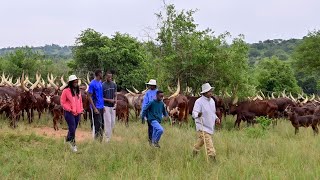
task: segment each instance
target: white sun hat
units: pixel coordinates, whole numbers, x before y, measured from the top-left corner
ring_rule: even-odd
[[[79,79],[75,76],[77,75],[70,75],[68,79],[68,82],[73,81]]]
[[[209,83],[206,83],[202,85],[202,89],[201,94],[203,94],[212,90],[214,88],[212,87],[211,86]]]
[[[156,85],[156,80],[152,79],[149,79],[151,80],[147,83],[145,84],[150,85],[156,86],[157,84]]]

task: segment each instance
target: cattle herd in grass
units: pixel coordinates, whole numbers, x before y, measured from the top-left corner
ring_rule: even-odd
[[[268,98],[261,92],[254,97],[249,97],[245,100],[239,101],[237,97],[232,97],[227,93],[223,96],[212,96],[216,104],[217,115],[222,121],[228,114],[236,116],[234,127],[239,128],[241,121],[246,121],[248,125],[256,123],[255,118],[260,116],[264,116],[273,119],[285,118],[290,120],[297,134],[299,127],[307,127],[311,126],[315,134],[318,134],[318,126],[320,122],[320,99],[314,95],[310,97],[299,94],[296,98],[284,91],[275,97],[273,92]],[[63,116],[63,110],[60,104],[60,96],[63,89],[67,86],[63,76],[58,79],[50,73],[44,79],[37,73],[35,78],[35,82],[31,82],[28,76],[24,74],[14,82],[12,78],[3,73],[1,77],[0,90],[0,113],[6,116],[9,121],[11,127],[16,128],[18,122],[25,119],[24,115],[26,114],[28,122],[32,123],[35,118],[34,111],[37,111],[39,120],[43,113],[47,112],[51,114],[53,121],[53,128],[58,131],[58,124],[62,122]],[[188,121],[188,117],[192,112],[193,107],[196,100],[199,96],[193,96],[189,87],[182,93],[179,80],[175,92],[169,86],[168,89],[173,95],[165,97],[164,101],[172,124],[180,124]],[[123,121],[128,126],[129,121],[130,109],[134,110],[133,116],[139,119],[143,98],[146,90],[141,92],[132,87],[133,91],[127,89],[118,92],[117,99],[116,113],[118,120]],[[87,96],[88,85],[90,81],[88,74],[85,80],[79,81],[79,84],[83,101],[84,110],[83,117],[84,120],[91,119],[91,113],[89,103]]]

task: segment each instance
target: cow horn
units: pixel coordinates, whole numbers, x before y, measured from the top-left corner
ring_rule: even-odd
[[[141,93],[133,86],[132,87],[133,89],[136,94],[137,94]]]
[[[259,94],[257,97],[259,100],[263,100],[263,99]]]
[[[306,96],[306,97],[302,103],[304,104],[308,102],[308,96]]]
[[[263,98],[265,99],[266,97],[262,91],[260,89],[260,92]]]
[[[89,71],[87,74],[87,83],[90,84]]]
[[[52,78],[51,80],[48,73],[47,77],[49,84],[47,86],[49,89],[51,86],[54,87],[56,90],[59,89],[54,83],[53,81],[53,77],[51,73],[51,78]]]
[[[147,92],[148,88],[146,88],[143,92],[142,90],[142,94],[145,94]]]
[[[169,92],[173,94],[174,92],[171,88],[170,86],[166,87],[168,88]]]
[[[127,89],[126,89],[131,95],[135,96],[136,94],[131,91]]]
[[[178,79],[177,89],[175,93],[171,95],[168,99],[170,99],[170,98],[178,96],[180,92],[180,80]]]
[[[274,94],[274,93],[273,91],[271,95],[272,99],[275,99]]]
[[[26,86],[25,88],[25,81],[24,72],[23,72],[21,80],[21,88],[26,91],[30,91],[29,90]]]
[[[231,97],[231,96],[226,90],[226,93],[227,97]]]
[[[81,79],[78,79],[78,85],[79,87],[82,83]]]
[[[64,80],[64,76],[62,75],[60,79],[60,80],[62,84],[62,86],[58,89],[62,90],[69,84],[66,84]]]
[[[292,101],[293,100],[295,102],[297,102],[297,100],[292,96],[291,91],[289,95]]]
[[[86,90],[84,91],[88,92],[89,86],[86,82],[84,82],[86,86]]]
[[[315,95],[313,94],[310,100],[311,101],[315,100]]]
[[[232,104],[234,104],[232,105],[237,104],[238,100],[238,97],[236,96],[233,101]]]
[[[36,73],[36,82],[34,84],[33,83],[29,89],[33,90],[36,86],[37,88],[37,86],[40,81],[41,75],[38,75],[38,73]]]

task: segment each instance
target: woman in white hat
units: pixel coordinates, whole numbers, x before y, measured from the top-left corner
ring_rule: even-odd
[[[156,99],[156,95],[158,90],[157,89],[157,85],[156,80],[152,79],[150,79],[150,80],[147,84],[149,89],[144,96],[142,106],[141,115],[142,117],[142,113],[146,107],[149,103]],[[149,143],[151,146],[152,140],[153,128],[150,122],[148,121],[147,120],[148,126],[148,137]],[[142,121],[143,125],[145,123],[145,119],[143,117]],[[145,118],[148,119],[148,117]]]
[[[200,149],[205,143],[206,150],[206,154],[213,160],[215,160],[216,152],[212,142],[212,138],[211,137],[214,132],[215,120],[219,125],[220,121],[221,120],[217,117],[216,112],[216,108],[214,100],[211,98],[213,94],[212,93],[213,86],[212,88],[209,83],[206,83],[202,85],[202,90],[201,92],[202,96],[198,99],[196,101],[193,109],[192,116],[195,120],[196,127],[197,133],[198,138],[196,144],[194,145],[193,154],[197,155],[200,150]]]
[[[68,79],[68,83],[67,87],[63,90],[60,100],[62,106],[64,110],[64,116],[67,122],[68,126],[68,133],[66,139],[67,142],[70,143],[71,149],[73,152],[77,152],[77,148],[75,140],[75,134],[80,118],[81,114],[83,111],[82,97],[80,91],[78,84],[78,79],[75,75],[71,75]]]

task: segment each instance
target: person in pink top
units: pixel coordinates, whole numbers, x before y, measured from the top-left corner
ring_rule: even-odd
[[[83,112],[83,108],[82,99],[80,91],[78,84],[78,78],[74,75],[70,75],[68,81],[68,85],[63,91],[60,100],[62,106],[64,110],[64,116],[68,125],[68,133],[66,138],[66,142],[70,143],[71,149],[73,152],[77,152],[77,148],[75,140],[75,134],[80,118],[80,117]]]

